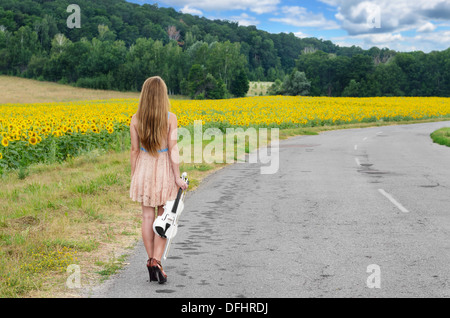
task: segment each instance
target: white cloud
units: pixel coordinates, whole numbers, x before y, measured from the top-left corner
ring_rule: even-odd
[[[436,31],[431,33],[423,34],[419,34],[411,39],[416,43],[420,43],[420,50],[427,52],[434,50],[443,50],[449,48],[450,38],[450,30],[444,30],[442,31]]]
[[[238,25],[246,26],[253,25],[257,25],[261,22],[259,21],[253,17],[252,17],[245,13],[242,13],[242,14],[238,16],[234,16],[230,17],[230,20],[232,21],[236,21],[240,24]]]
[[[356,38],[360,38],[364,40],[367,43],[374,44],[372,45],[389,44],[389,45],[394,42],[405,41],[405,38],[399,33],[396,34],[392,33],[380,33],[378,34],[366,34],[357,36]]]
[[[241,10],[249,10],[258,14],[268,13],[276,10],[277,6],[280,2],[280,0],[221,0],[217,1],[205,0],[162,0],[161,2],[171,6],[186,6],[193,7],[207,11],[218,11]]]
[[[319,1],[327,4],[331,6],[337,6],[341,3],[340,2],[339,0],[319,0]]]
[[[339,25],[334,21],[328,20],[324,17],[322,13],[317,14],[309,11],[306,8],[298,6],[282,6],[281,10],[285,17],[279,18],[270,18],[269,21],[279,22],[298,27],[313,27],[323,29],[338,29]]]
[[[436,28],[436,26],[430,22],[428,22],[426,23],[417,29],[418,32],[431,32],[435,30]]]
[[[297,37],[300,38],[306,38],[311,37],[311,36],[300,31],[292,33]],[[290,32],[286,32],[284,33],[288,33]]]
[[[386,47],[390,47],[394,43],[398,43],[406,40],[406,38],[399,33],[395,34],[391,33],[381,33],[377,34],[361,34],[352,36],[338,37],[333,38],[332,41],[338,43],[354,43],[350,45],[358,45],[364,48],[369,48],[373,46]]]
[[[338,12],[335,16],[341,23],[343,29],[352,35],[367,33],[377,33],[398,32],[423,28],[424,31],[431,31],[432,25],[428,24],[431,20],[450,21],[450,1],[446,0],[416,0],[414,1],[404,0],[321,0],[320,1],[329,5],[337,7]],[[370,23],[374,18],[380,22],[380,28],[375,28]]]
[[[447,49],[450,43],[449,30],[441,30],[450,27],[450,0],[417,0],[413,1],[403,0],[318,0],[332,7],[338,12],[334,16],[339,22],[343,30],[347,31],[348,36],[331,38],[334,43],[347,46],[356,45],[366,49],[373,46],[386,47],[399,51],[421,50],[425,52]],[[417,31],[416,37],[405,31]],[[379,25],[375,27],[374,23],[378,21]]]
[[[202,11],[199,10],[194,8],[189,7],[189,5],[185,5],[182,9],[180,9],[181,12],[187,14],[196,15],[200,16],[203,15]]]
[[[418,51],[419,50],[427,53],[436,50],[444,50],[449,47],[450,39],[450,30],[444,30],[442,31],[436,31],[428,33],[421,33],[414,36],[406,36],[399,33],[362,34],[350,36],[335,37],[330,39],[332,42],[340,46],[350,46],[354,45],[362,47],[364,49],[368,49],[374,46],[381,48],[386,47],[390,49],[402,52]]]
[[[342,47],[349,47],[354,45],[360,47],[364,49],[369,49],[375,46],[381,48],[387,48],[399,51],[404,51],[417,50],[410,41],[401,34],[383,33],[381,34],[363,34],[351,36],[336,37],[329,39],[334,43]]]

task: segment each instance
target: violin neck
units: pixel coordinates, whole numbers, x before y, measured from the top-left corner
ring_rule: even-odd
[[[179,201],[180,201],[183,190],[180,188],[178,191],[177,197],[175,201],[172,209],[172,213],[176,213],[178,207]]]

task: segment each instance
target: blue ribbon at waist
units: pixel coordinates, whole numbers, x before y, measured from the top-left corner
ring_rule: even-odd
[[[159,153],[168,152],[168,148],[164,148],[166,149],[158,150]],[[141,147],[140,149],[145,152],[148,152],[145,148]]]

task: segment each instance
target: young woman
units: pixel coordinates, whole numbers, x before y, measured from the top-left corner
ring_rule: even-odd
[[[156,76],[146,80],[142,88],[137,113],[133,115],[130,124],[131,146],[131,175],[130,198],[142,204],[143,217],[142,228],[142,235],[145,248],[148,255],[147,266],[151,281],[157,281],[162,284],[168,280],[161,264],[161,259],[165,247],[166,239],[160,237],[153,232],[153,224],[155,217],[155,206],[159,216],[163,213],[163,206],[167,200],[175,200],[179,188],[185,189],[189,186],[180,178],[179,163],[179,154],[177,144],[177,119],[175,114],[169,112],[170,104],[165,83],[160,77]]]

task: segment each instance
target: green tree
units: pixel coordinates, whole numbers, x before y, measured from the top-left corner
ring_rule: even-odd
[[[245,70],[241,69],[236,77],[231,83],[231,88],[230,92],[236,97],[245,97],[249,90],[249,81],[246,73]]]
[[[11,34],[7,29],[6,27],[2,26],[0,28],[0,73],[6,73],[11,69],[10,65],[11,61],[11,53],[9,49],[10,44],[12,39],[12,35]]]
[[[344,90],[342,94],[342,96],[347,97],[359,97],[360,95],[360,88],[361,84],[356,81],[357,80],[351,79],[349,84]]]
[[[11,65],[14,70],[16,74],[20,74],[25,71],[30,60],[33,55],[39,52],[40,46],[37,33],[33,31],[30,27],[24,26],[14,33],[14,35],[11,41],[11,45],[9,48],[11,61]]]
[[[245,57],[240,52],[240,43],[232,43],[229,41],[225,41],[224,43],[214,42],[209,45],[206,62],[207,71],[213,75],[217,79],[221,79],[231,90],[231,83],[233,78],[238,75],[241,69],[245,67]]]
[[[205,98],[210,99],[221,99],[225,98],[227,92],[226,87],[226,86],[221,79],[217,80],[210,74],[208,73],[205,79],[204,84],[204,90],[203,94]]]
[[[197,64],[194,64],[191,68],[189,72],[188,79],[188,88],[189,94],[191,98],[195,98],[200,94],[204,93],[205,77],[205,73],[204,69],[201,65]]]
[[[311,87],[311,82],[307,80],[305,73],[294,70],[291,74],[286,76],[283,82],[282,87],[282,93],[285,95],[295,96],[300,95],[308,95]]]
[[[282,85],[283,83],[280,79],[276,79],[274,83],[269,87],[268,92],[269,95],[282,95],[283,93]]]

